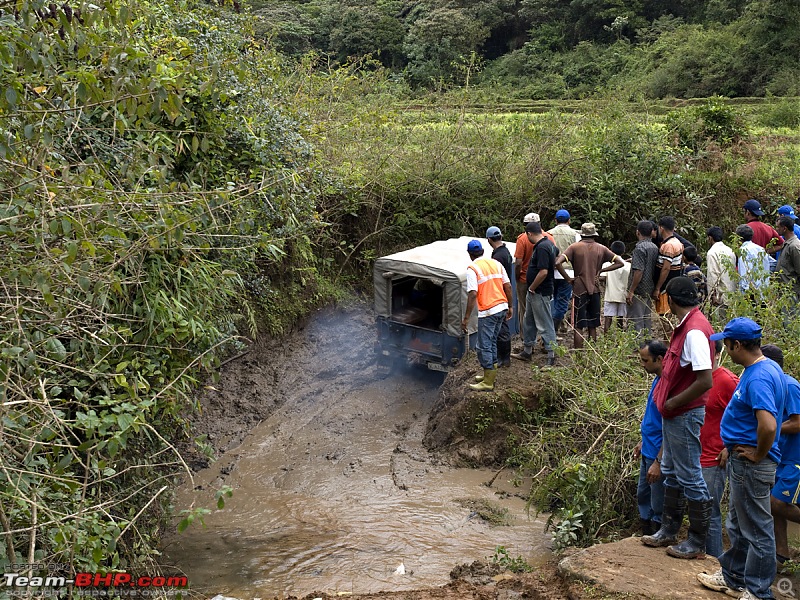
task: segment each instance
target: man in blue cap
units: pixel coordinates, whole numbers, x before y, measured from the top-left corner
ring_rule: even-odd
[[[554,290],[551,304],[552,316],[554,323],[554,329],[558,333],[568,310],[573,291],[572,285],[556,270],[554,274]],[[564,252],[570,245],[581,240],[580,232],[572,228],[570,224],[571,217],[569,212],[565,209],[559,209],[555,215],[556,226],[547,232],[552,235],[554,243],[560,253]],[[565,270],[572,270],[572,265],[568,261],[564,265]]]
[[[743,206],[744,217],[746,225],[750,226],[753,231],[752,242],[760,246],[766,250],[768,254],[773,255],[780,250],[783,243],[783,240],[775,229],[769,225],[761,221],[760,217],[764,215],[760,202],[754,199],[748,199]]]
[[[721,438],[729,453],[727,468],[730,487],[729,509],[727,527],[731,548],[719,557],[721,569],[714,574],[701,573],[696,577],[705,587],[731,595],[741,593],[740,598],[745,600],[774,598],[770,589],[776,570],[776,549],[772,515],[770,511],[770,491],[774,483],[777,466],[781,459],[777,431],[787,395],[787,384],[781,368],[762,354],[761,347],[762,328],[749,318],[738,317],[729,321],[722,332],[711,336],[712,340],[721,339],[733,362],[744,367],[739,383],[723,416],[720,427]]]
[[[777,213],[779,217],[784,216],[788,216],[793,220],[794,224],[793,229],[796,237],[800,238],[800,225],[797,224],[797,216],[794,210],[791,205],[783,205],[777,209]]]
[[[467,250],[472,262],[468,267],[466,276],[467,290],[467,303],[465,315],[462,321],[462,330],[467,331],[469,319],[476,305],[478,309],[478,335],[476,347],[479,362],[484,371],[483,377],[478,383],[469,385],[473,389],[479,391],[493,391],[497,372],[497,341],[503,321],[512,319],[513,313],[513,304],[512,289],[508,275],[502,264],[491,258],[483,258],[484,251],[482,243],[477,240],[472,240],[468,243]]]
[[[496,260],[502,264],[510,280],[513,269],[513,257],[503,241],[501,230],[497,226],[492,226],[487,229],[486,234],[487,240],[492,248],[492,258]],[[507,320],[503,320],[497,342],[497,359],[498,367],[509,367],[511,362],[511,335]]]

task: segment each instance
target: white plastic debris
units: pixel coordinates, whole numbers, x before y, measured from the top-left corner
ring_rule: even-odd
[[[402,560],[401,562],[397,568],[394,573],[396,575],[405,575],[405,568],[404,563]]]

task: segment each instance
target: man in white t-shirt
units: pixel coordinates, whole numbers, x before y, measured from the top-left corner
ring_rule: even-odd
[[[764,248],[753,242],[753,229],[748,225],[739,225],[736,230],[736,234],[742,241],[738,263],[739,283],[740,290],[754,293],[758,290],[762,292],[769,286],[770,268],[770,260]]]
[[[608,332],[615,317],[620,328],[624,328],[624,321],[627,315],[627,285],[631,268],[631,262],[624,259],[624,267],[605,273],[606,282],[603,309],[604,320],[603,329],[604,334]],[[612,243],[609,248],[616,255],[621,257],[625,251],[625,243],[619,240]],[[604,263],[603,268],[610,266],[613,263]]]
[[[727,306],[728,295],[736,290],[731,275],[736,269],[736,257],[734,251],[723,242],[723,230],[717,226],[712,226],[707,231],[707,236],[710,247],[706,255],[708,296],[712,306],[718,306],[723,312]]]

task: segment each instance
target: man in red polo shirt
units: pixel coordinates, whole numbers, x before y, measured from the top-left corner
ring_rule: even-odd
[[[664,477],[665,495],[661,528],[653,536],[642,536],[644,545],[655,547],[669,546],[666,553],[678,558],[694,558],[704,555],[712,508],[712,500],[702,473],[700,459],[701,453],[700,430],[704,421],[706,400],[713,383],[712,371],[715,348],[709,338],[713,333],[713,329],[699,308],[699,296],[695,285],[689,278],[680,276],[669,281],[666,290],[670,310],[681,321],[673,331],[669,347],[663,362],[662,377],[654,392],[656,404],[662,416],[663,437],[661,470]],[[689,528],[688,539],[676,544],[686,505],[689,509]]]
[[[754,199],[748,199],[743,206],[745,224],[751,227],[753,234],[752,242],[760,246],[766,250],[768,254],[773,255],[783,247],[784,240],[773,227],[760,220],[760,217],[764,215],[760,202]]]
[[[722,524],[720,502],[725,489],[727,453],[720,435],[720,425],[723,414],[732,397],[739,380],[735,374],[725,367],[719,365],[715,359],[712,374],[713,385],[709,393],[705,411],[705,420],[700,432],[700,439],[702,450],[700,461],[703,476],[712,499],[711,518],[705,545],[707,554],[718,557],[723,553],[722,536]],[[718,357],[721,353],[723,345],[721,341],[715,341],[715,349]]]

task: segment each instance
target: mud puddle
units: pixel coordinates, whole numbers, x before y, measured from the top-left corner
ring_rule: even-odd
[[[536,564],[549,555],[542,523],[531,520],[521,499],[497,492],[499,486],[514,493],[504,473],[491,489],[486,486],[494,472],[450,468],[431,459],[421,442],[428,414],[443,376],[420,369],[401,369],[386,379],[377,378],[373,363],[373,318],[362,309],[319,314],[282,347],[268,347],[228,370],[211,392],[222,404],[244,399],[277,407],[236,446],[230,448],[220,460],[195,475],[194,486],[187,482],[176,497],[176,507],[214,506],[214,490],[226,485],[234,489],[224,508],[205,516],[205,527],[195,526],[168,541],[164,550],[167,560],[188,575],[191,587],[209,597],[220,594],[242,599],[300,596],[316,591],[364,593],[418,589],[446,584],[455,565],[491,557],[497,546],[504,546],[513,558],[519,555]],[[488,501],[508,524],[494,527],[481,519],[475,506]],[[227,437],[239,440],[221,415],[217,424]]]

